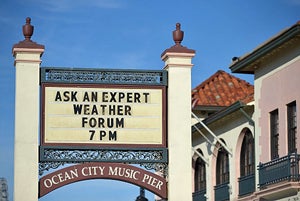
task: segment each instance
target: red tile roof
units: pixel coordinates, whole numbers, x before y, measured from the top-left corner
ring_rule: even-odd
[[[248,103],[254,100],[254,86],[245,81],[227,73],[224,71],[220,70],[192,90],[192,107],[199,106],[229,106],[237,101],[241,101],[245,103]]]

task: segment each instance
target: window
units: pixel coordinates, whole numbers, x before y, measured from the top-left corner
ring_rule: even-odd
[[[194,179],[195,187],[195,192],[199,191],[207,189],[206,188],[206,165],[204,161],[199,157],[198,157],[195,164],[195,175]],[[198,152],[202,154],[202,153],[199,149]]]
[[[219,150],[217,158],[217,167],[216,174],[217,178],[216,179],[216,183],[217,185],[222,184],[229,182],[229,161],[228,154],[224,148],[222,146]]]
[[[297,151],[296,147],[296,143],[297,125],[296,107],[296,101],[293,102],[287,105],[287,115],[288,135],[288,152],[291,153],[296,153]]]
[[[254,139],[250,130],[248,129],[246,129],[242,145],[241,152],[240,165],[241,177],[244,176],[246,176],[254,174],[255,167],[254,150]]]
[[[270,135],[271,141],[271,159],[274,159],[279,157],[279,125],[278,108],[270,113],[270,131],[271,137]]]

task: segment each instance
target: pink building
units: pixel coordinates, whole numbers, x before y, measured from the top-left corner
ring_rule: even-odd
[[[254,111],[255,131],[255,149],[256,163],[258,167],[256,174],[256,191],[239,200],[285,200],[296,197],[300,188],[299,162],[300,158],[299,152],[300,148],[299,126],[296,125],[299,122],[300,112],[299,108],[300,102],[300,22],[299,22],[270,39],[247,55],[235,59],[230,67],[232,73],[247,73],[254,74],[255,107]]]

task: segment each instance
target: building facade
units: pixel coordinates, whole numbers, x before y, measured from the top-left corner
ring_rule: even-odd
[[[194,200],[230,200],[235,197],[240,193],[239,180],[249,178],[254,181],[254,126],[252,118],[254,110],[253,99],[254,91],[254,87],[245,81],[238,78],[223,71],[218,71],[213,75],[194,89],[192,95],[193,101],[193,115],[196,123],[192,126],[193,147],[194,151],[193,160],[194,186],[195,191],[193,195]],[[252,183],[253,188],[255,183]]]
[[[193,102],[193,111],[199,119],[192,127],[194,153],[193,160],[194,184],[194,201],[207,200],[289,200],[300,199],[299,191],[300,187],[299,178],[299,156],[298,151],[300,147],[299,128],[297,124],[299,120],[300,83],[300,22],[284,30],[261,45],[248,54],[241,57],[234,58],[230,68],[233,73],[245,73],[254,75],[254,98],[251,102],[251,92],[240,87],[230,93],[237,94],[249,94],[248,99],[236,96],[230,99],[238,102],[220,105],[216,105],[212,98],[206,107],[195,99],[205,99],[197,95],[198,88],[192,92]],[[215,98],[219,99],[230,90],[230,81],[225,79],[223,83],[224,88],[217,93],[213,91],[214,85],[208,85]]]
[[[255,130],[256,136],[255,140],[256,148],[256,165],[258,166],[256,174],[256,191],[251,195],[253,200],[277,200],[297,196],[299,187],[299,156],[297,151],[300,147],[299,128],[297,124],[299,117],[299,112],[300,92],[298,87],[300,83],[300,22],[299,22],[275,36],[249,54],[245,55],[230,67],[233,73],[249,73],[254,74],[255,98],[255,112],[254,119],[256,123]]]

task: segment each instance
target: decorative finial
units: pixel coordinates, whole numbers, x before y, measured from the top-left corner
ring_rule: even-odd
[[[33,35],[34,28],[35,27],[30,24],[31,22],[31,18],[29,17],[26,18],[26,23],[22,28],[23,34],[25,38],[25,39],[14,45],[13,46],[13,52],[15,55],[15,48],[26,48],[35,49],[39,49],[43,52],[45,48],[45,46],[37,43],[31,40],[32,35]]]
[[[181,25],[180,23],[176,23],[176,30],[173,31],[173,39],[175,43],[176,46],[181,46],[181,42],[182,42],[184,36],[184,32],[182,31],[181,30]]]
[[[23,34],[25,38],[25,41],[31,41],[31,37],[33,34],[34,28],[35,27],[30,24],[31,23],[31,19],[32,18],[28,17],[26,19],[26,23],[27,24],[23,25]]]
[[[163,61],[166,57],[168,52],[169,53],[188,53],[195,54],[195,50],[191,49],[188,49],[188,48],[181,45],[181,43],[183,39],[184,35],[184,31],[181,30],[181,25],[180,23],[176,23],[176,30],[173,31],[173,39],[175,43],[176,44],[172,46],[164,51],[161,55],[161,56],[163,59]]]

